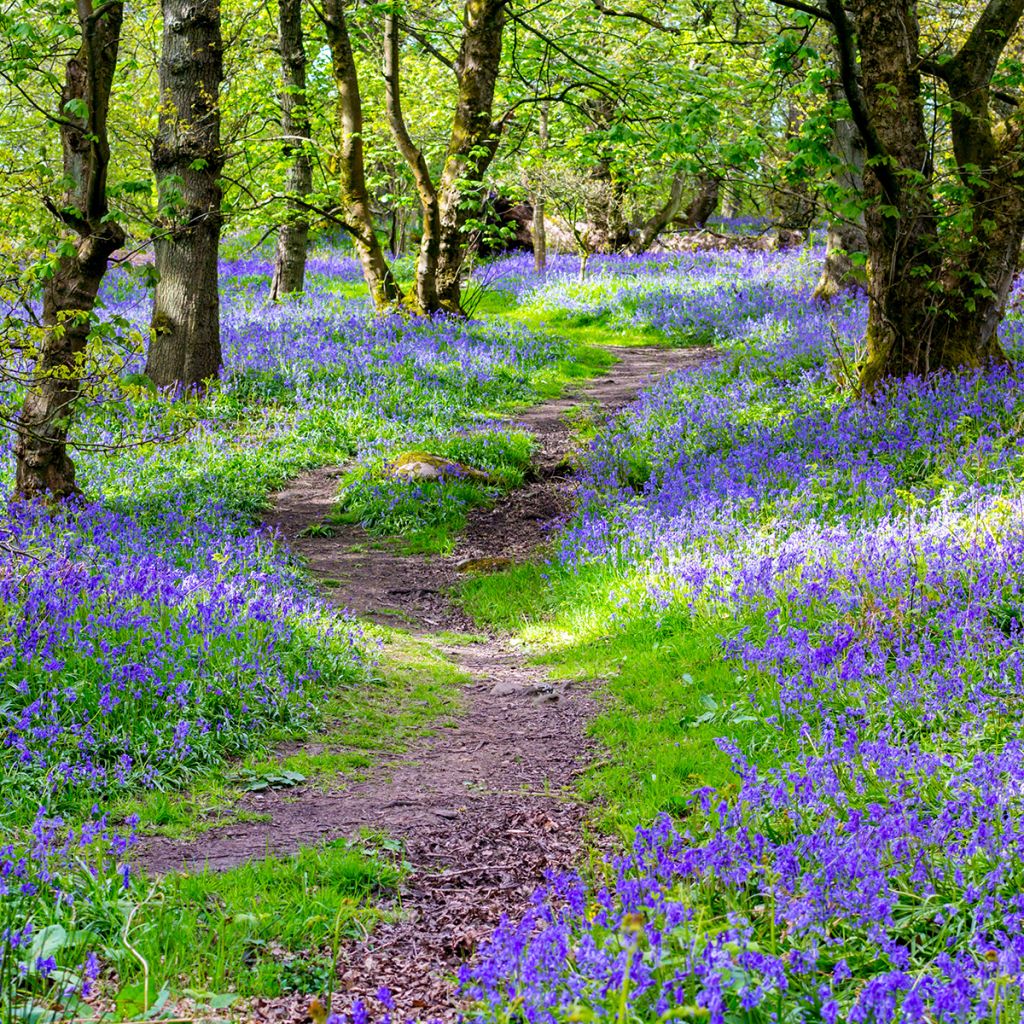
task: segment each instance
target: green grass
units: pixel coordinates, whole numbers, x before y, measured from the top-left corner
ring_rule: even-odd
[[[377,460],[354,467],[340,480],[338,503],[328,522],[312,528],[328,536],[332,524],[359,524],[375,536],[391,538],[404,554],[450,554],[472,508],[491,506],[503,493],[522,485],[528,473],[536,442],[522,429],[497,429],[431,437],[408,450],[397,444],[385,447]],[[569,386],[605,373],[617,360],[604,348],[582,345],[575,347],[571,358],[536,372],[530,382],[538,402],[561,397]],[[494,479],[493,486],[461,478],[436,481],[411,481],[393,478],[387,473],[390,463],[410,450],[421,451],[488,472]],[[523,406],[523,402],[513,406],[506,406],[481,414],[499,416]]]
[[[367,625],[368,640],[379,643],[376,668],[361,679],[333,689],[322,712],[322,724],[311,734],[298,731],[280,731],[267,737],[267,743],[247,757],[230,763],[221,771],[196,779],[193,786],[183,791],[153,790],[114,802],[110,809],[111,820],[122,821],[130,815],[139,816],[141,833],[186,839],[229,824],[264,819],[237,806],[255,778],[287,772],[300,774],[309,786],[330,787],[345,778],[359,778],[379,754],[402,751],[411,739],[428,734],[458,711],[460,688],[469,678],[432,643],[399,630]]]
[[[729,757],[718,748],[715,738],[727,735],[749,749],[765,745],[766,728],[749,697],[758,690],[759,680],[738,677],[734,667],[723,661],[717,632],[678,614],[661,617],[631,615],[619,622],[611,589],[622,581],[602,567],[571,575],[555,566],[524,564],[500,573],[468,579],[460,586],[460,603],[480,625],[512,631],[535,653],[534,662],[548,667],[554,677],[603,682],[599,713],[590,726],[604,753],[580,780],[580,795],[594,806],[594,819],[599,828],[629,837],[637,824],[646,823],[662,812],[680,815],[689,809],[684,799],[697,787],[710,786],[726,792],[735,780]],[[769,763],[771,752],[766,750],[758,763]]]
[[[223,1004],[225,994],[274,996],[294,992],[311,996],[329,991],[333,978],[334,950],[339,942],[363,936],[388,914],[374,905],[385,895],[394,895],[404,872],[395,843],[368,838],[338,841],[304,849],[289,858],[266,857],[228,870],[166,875],[144,891],[137,883],[134,896],[139,900],[125,936],[131,948],[117,951],[119,975],[127,985],[121,1000],[123,1010],[140,997],[142,977],[148,973],[151,1001],[165,984],[176,993],[193,992],[199,1002]]]
[[[534,330],[551,333],[567,339],[580,348],[657,346],[662,347],[671,347],[672,343],[662,332],[652,327],[640,326],[624,326],[613,323],[610,313],[592,317],[528,305],[515,308],[507,312],[505,318],[522,324]]]

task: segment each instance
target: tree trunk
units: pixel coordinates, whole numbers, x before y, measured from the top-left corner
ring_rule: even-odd
[[[718,206],[721,187],[721,177],[704,171],[698,176],[697,191],[687,210],[686,217],[686,224],[688,228],[695,229],[703,228]]]
[[[458,79],[458,98],[448,150],[438,192],[440,225],[437,276],[437,291],[441,305],[452,312],[461,313],[461,280],[466,248],[464,229],[473,205],[482,205],[483,179],[498,147],[503,125],[491,122],[495,87],[500,69],[507,0],[466,0],[463,32],[456,67]]]
[[[1005,358],[995,332],[1005,310],[1024,230],[1023,157],[1019,127],[995,132],[989,104],[991,81],[1006,42],[1024,14],[1024,0],[989,0],[961,50],[938,70],[949,86],[951,105],[951,135],[970,225],[961,233],[951,226],[940,230],[922,93],[917,4],[911,0],[857,0],[852,19],[841,0],[829,0],[828,9],[837,31],[844,89],[868,152],[864,189],[871,202],[865,219],[869,256],[867,356],[862,369],[861,387],[869,392],[887,377],[926,374],[936,370],[978,366]]]
[[[647,252],[656,240],[678,214],[682,205],[684,190],[684,178],[680,175],[676,175],[673,180],[670,196],[665,204],[657,211],[651,217],[641,228],[636,238],[630,247],[630,251],[635,254]]]
[[[287,220],[279,227],[270,296],[271,301],[280,301],[285,295],[303,292],[309,233],[309,225],[303,200],[309,196],[312,186],[312,166],[309,148],[311,136],[306,90],[306,59],[302,26],[302,0],[279,0],[279,28],[282,77],[281,110],[281,124],[285,156],[291,160],[286,177],[287,205]]]
[[[422,152],[413,142],[404,119],[401,102],[399,23],[396,10],[391,9],[384,16],[384,74],[388,120],[396,145],[412,172],[422,212],[422,234],[417,266],[416,285],[416,302],[419,313],[431,315],[441,310],[437,280],[441,233],[440,207],[438,195]]]
[[[43,292],[43,330],[33,379],[19,415],[15,446],[17,495],[26,499],[50,494],[59,500],[77,492],[73,462],[67,452],[68,425],[81,385],[77,375],[88,340],[96,298],[111,254],[124,243],[124,232],[109,216],[106,184],[110,156],[107,121],[110,93],[116,65],[123,17],[123,2],[110,2],[95,13],[90,0],[81,0],[77,6],[81,36],[80,48],[68,62],[59,111],[64,174],[68,185],[60,207],[51,204],[51,211],[77,235],[73,253],[61,256]]]
[[[596,251],[609,253],[618,252],[628,247],[631,241],[629,222],[624,212],[625,190],[623,183],[613,175],[610,160],[601,160],[591,172],[592,187],[587,192],[587,216]]]
[[[547,239],[545,219],[546,215],[543,177],[542,173],[540,186],[534,192],[533,201],[532,236],[534,257],[534,268],[536,273],[542,276],[546,274],[547,264]],[[542,160],[546,160],[549,140],[548,125],[549,110],[547,101],[540,103],[538,125],[538,137]]]
[[[146,373],[158,385],[200,385],[217,376],[222,365],[217,264],[222,223],[220,176],[224,160],[220,139],[220,112],[219,93],[223,79],[223,46],[220,32],[220,0],[162,0],[163,27],[159,73],[160,104],[157,136],[152,147],[152,163],[159,190],[159,214],[155,244],[157,282]]]
[[[357,71],[345,16],[346,0],[326,0],[320,13],[324,23],[332,59],[332,70],[339,96],[340,147],[338,157],[339,184],[346,228],[353,240],[374,307],[380,313],[402,304],[403,294],[385,257],[375,229],[365,178],[362,107]]]
[[[864,212],[858,202],[864,188],[863,176],[865,161],[864,143],[853,121],[847,117],[836,117],[833,122],[833,154],[838,164],[833,179],[840,193],[840,205],[843,209],[832,217],[827,234],[826,253],[822,273],[814,292],[815,299],[829,302],[842,292],[853,287],[867,287],[866,261],[867,243]],[[842,98],[842,89],[838,80],[834,78],[829,87],[829,97],[834,107]]]
[[[781,182],[774,196],[776,217],[776,245],[782,249],[803,243],[806,239],[816,214],[816,201],[807,172],[802,169],[795,169],[791,163],[781,168]],[[795,101],[788,104],[785,136],[787,143],[800,135],[805,115]]]

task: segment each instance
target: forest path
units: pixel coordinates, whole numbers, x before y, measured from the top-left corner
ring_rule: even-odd
[[[593,754],[584,729],[594,707],[588,687],[550,682],[545,671],[527,664],[528,654],[498,635],[473,642],[454,642],[446,631],[476,630],[447,596],[459,580],[458,565],[466,559],[527,556],[546,540],[545,527],[572,507],[574,484],[565,467],[574,445],[567,414],[576,407],[591,405],[595,417],[606,418],[663,374],[697,365],[706,357],[701,350],[639,347],[614,350],[620,361],[603,376],[578,384],[562,397],[516,413],[509,421],[532,432],[538,443],[531,483],[503,497],[495,507],[473,511],[451,557],[410,556],[371,546],[359,527],[344,527],[328,537],[303,535],[309,526],[324,521],[336,502],[339,470],[322,469],[303,474],[278,494],[267,524],[276,527],[317,578],[332,582],[324,596],[361,617],[435,637],[437,648],[472,677],[461,693],[462,707],[454,722],[368,770],[364,779],[324,791],[312,785],[297,790],[246,795],[240,807],[269,817],[268,821],[236,822],[186,842],[160,838],[145,840],[141,859],[148,871],[229,867],[270,853],[285,854],[321,841],[356,835],[361,828],[379,829],[402,841],[411,870],[400,895],[401,919],[341,951],[338,1010],[359,996],[378,1010],[375,994],[382,985],[390,989],[398,1006],[394,1018],[451,1019],[457,1014],[451,977],[503,915],[519,916],[547,871],[573,867],[581,847],[582,810],[571,798],[572,781]],[[255,1001],[257,1020],[302,1021],[305,1008],[297,998]]]

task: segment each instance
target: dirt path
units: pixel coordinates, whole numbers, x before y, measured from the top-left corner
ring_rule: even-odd
[[[297,792],[245,796],[242,806],[270,816],[270,822],[235,823],[188,843],[156,838],[145,842],[141,859],[150,871],[230,866],[267,853],[287,853],[314,842],[355,834],[362,827],[381,829],[403,841],[412,872],[401,894],[402,919],[344,951],[339,968],[342,1006],[357,996],[372,997],[381,985],[391,988],[398,1005],[397,1019],[455,1017],[452,976],[504,913],[515,917],[548,870],[570,867],[579,851],[583,810],[569,799],[572,780],[591,758],[584,727],[593,707],[585,688],[549,683],[544,672],[526,664],[524,654],[499,636],[478,643],[438,647],[473,677],[463,694],[464,710],[454,724],[368,772],[366,779],[326,793],[307,786]],[[621,360],[607,375],[586,383],[563,398],[516,414],[514,420],[533,432],[539,443],[534,480],[494,507],[472,515],[455,554],[446,558],[412,557],[361,545],[366,535],[354,527],[327,537],[301,537],[307,526],[324,520],[335,502],[338,470],[316,470],[298,478],[279,494],[268,522],[278,528],[315,575],[335,583],[324,596],[361,616],[425,633],[473,628],[446,596],[458,579],[458,563],[470,558],[526,556],[545,540],[545,528],[571,508],[573,485],[564,468],[573,443],[565,414],[574,407],[591,402],[605,415],[630,401],[643,386],[666,372],[700,363],[700,350],[618,349]],[[296,999],[257,1004],[257,1016],[267,1020],[302,1021],[305,1007]]]

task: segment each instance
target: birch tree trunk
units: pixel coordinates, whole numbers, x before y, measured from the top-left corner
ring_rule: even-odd
[[[311,135],[306,89],[306,58],[302,25],[302,0],[279,0],[279,29],[282,78],[281,107],[281,126],[286,156],[291,160],[286,179],[287,203],[287,218],[278,229],[274,268],[270,293],[270,301],[280,301],[285,295],[303,292],[309,234],[309,226],[305,207],[301,201],[309,196],[312,186],[312,167],[309,147]]]
[[[109,216],[106,182],[110,157],[107,129],[109,99],[116,65],[123,18],[123,2],[116,0],[95,11],[91,0],[80,0],[77,7],[81,44],[66,66],[59,113],[62,156],[67,188],[59,207],[49,203],[51,210],[74,235],[74,252],[60,257],[54,272],[45,287],[43,301],[43,332],[32,382],[19,415],[15,446],[17,495],[26,499],[46,495],[61,499],[77,492],[74,465],[67,451],[68,426],[81,385],[78,371],[87,344],[96,298],[111,254],[124,243],[124,232]]]
[[[162,0],[163,26],[159,72],[160,107],[157,136],[152,147],[152,163],[159,190],[159,215],[155,245],[157,281],[146,372],[157,385],[200,385],[217,376],[222,365],[217,264],[222,223],[220,176],[224,161],[220,138],[221,117],[219,95],[224,75],[219,0]]]

